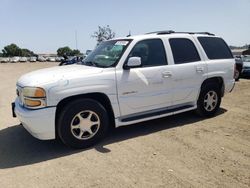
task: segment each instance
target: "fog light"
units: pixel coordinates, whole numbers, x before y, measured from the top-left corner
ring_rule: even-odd
[[[41,101],[39,100],[38,100],[24,99],[25,103],[26,106],[31,107],[36,107],[41,105]]]

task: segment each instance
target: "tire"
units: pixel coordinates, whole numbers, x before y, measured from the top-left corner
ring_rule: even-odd
[[[196,110],[199,115],[203,117],[211,117],[215,115],[219,108],[221,103],[221,94],[220,87],[216,84],[211,83],[204,86],[201,90],[198,101],[197,102],[197,110]]]
[[[89,147],[95,144],[102,139],[105,135],[108,129],[109,121],[108,115],[106,109],[98,102],[94,100],[90,99],[78,99],[66,105],[60,113],[57,125],[57,133],[61,141],[66,145],[72,147],[81,149]]]

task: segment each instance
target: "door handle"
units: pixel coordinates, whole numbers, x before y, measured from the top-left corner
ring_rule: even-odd
[[[163,78],[168,78],[172,76],[172,73],[169,71],[165,71],[167,72],[163,72],[162,75]]]
[[[196,72],[200,73],[204,72],[204,67],[196,67]]]

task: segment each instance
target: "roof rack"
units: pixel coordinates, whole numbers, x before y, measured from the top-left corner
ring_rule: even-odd
[[[174,32],[177,33],[181,33],[194,34],[201,34],[214,36],[214,34],[213,33],[205,32]]]
[[[176,33],[177,34],[201,34],[214,36],[214,34],[213,33],[205,32],[176,32],[172,30],[168,30],[164,31],[159,31],[147,33],[145,34],[155,34],[159,35],[170,34]]]
[[[166,30],[164,31],[158,31],[146,33],[147,34],[160,34],[158,35],[163,34],[168,34],[175,33],[175,31],[171,30]]]

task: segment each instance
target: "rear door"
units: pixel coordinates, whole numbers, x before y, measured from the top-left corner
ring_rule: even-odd
[[[207,70],[207,66],[205,61],[202,61],[201,53],[199,52],[193,37],[191,36],[186,36],[182,38],[169,38],[169,42],[173,57],[173,63],[174,61],[173,70],[173,83],[174,87],[173,94],[173,105],[179,105],[184,104],[191,103],[195,105],[198,97],[201,85],[206,76]]]
[[[222,39],[218,37],[204,36],[199,36],[201,37],[197,37],[197,38],[204,50],[206,56],[208,69],[208,76],[211,77],[223,77],[224,82],[229,82],[229,86],[233,81],[234,69],[235,63],[235,59],[234,59],[230,49],[223,39]],[[224,83],[226,88],[227,83]]]

